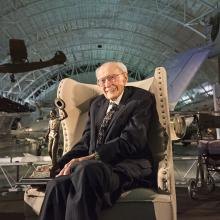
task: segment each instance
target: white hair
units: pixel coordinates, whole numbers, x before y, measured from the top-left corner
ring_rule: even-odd
[[[121,62],[114,61],[110,61],[110,62],[103,63],[100,67],[97,68],[95,72],[96,73],[96,77],[98,73],[103,65],[110,64],[117,64],[115,65],[125,73],[128,73],[127,67],[125,66],[126,65]]]

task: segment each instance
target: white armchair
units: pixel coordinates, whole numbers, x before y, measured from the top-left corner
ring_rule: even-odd
[[[123,194],[116,204],[111,209],[107,209],[102,212],[101,220],[123,219],[130,220],[138,219],[155,220],[176,220],[176,198],[174,177],[173,160],[170,126],[170,121],[168,100],[166,71],[162,66],[155,69],[155,75],[148,79],[136,82],[127,83],[130,85],[143,88],[152,92],[156,96],[157,110],[160,123],[156,123],[157,119],[152,124],[149,136],[150,138],[149,142],[154,159],[157,172],[157,189],[143,188],[134,189]],[[57,93],[58,104],[64,105],[68,117],[62,121],[64,144],[64,152],[67,152],[80,138],[86,122],[90,99],[102,93],[97,85],[87,84],[80,83],[71,79],[67,78],[60,82]],[[37,194],[37,189],[31,189],[33,190],[26,191],[25,194],[26,212],[27,220],[31,209],[38,215],[43,199],[42,191]]]

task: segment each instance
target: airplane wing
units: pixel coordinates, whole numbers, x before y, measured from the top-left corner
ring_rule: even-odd
[[[165,67],[167,71],[168,75],[168,85],[169,99],[171,111],[174,108],[178,101],[181,96],[186,89],[192,79],[202,64],[206,59],[210,53],[211,47],[204,47],[202,48],[194,48],[184,53],[179,53],[176,57],[165,64]]]

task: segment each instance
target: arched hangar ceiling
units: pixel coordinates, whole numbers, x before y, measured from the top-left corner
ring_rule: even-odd
[[[28,102],[33,103],[40,100],[46,104],[51,103],[51,99],[54,95],[57,82],[64,77],[71,77],[86,82],[95,82],[94,71],[97,66],[107,60],[120,60],[128,66],[131,78],[140,79],[151,75],[157,66],[163,66],[165,62],[174,56],[191,48],[198,47],[207,43],[210,30],[207,27],[207,20],[218,8],[218,0],[96,0],[0,0],[1,5],[0,10],[0,63],[10,62],[9,49],[8,43],[10,39],[24,39],[27,47],[29,61],[48,60],[58,51],[63,51],[67,57],[67,62],[63,65],[59,65],[24,73],[15,74],[15,82],[11,82],[9,74],[0,73],[0,90],[2,95],[21,102]],[[210,84],[217,81],[217,63],[215,58],[204,63],[198,74],[197,81],[190,87],[200,86],[206,79],[207,73]]]

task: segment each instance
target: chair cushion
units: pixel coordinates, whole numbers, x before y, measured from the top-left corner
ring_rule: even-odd
[[[219,155],[220,157],[220,140],[212,140],[210,141],[203,140],[199,141],[198,149],[199,153],[199,155],[205,154],[208,155]]]
[[[111,208],[106,209],[102,212],[100,220],[124,219],[128,220],[141,219],[154,220],[159,219],[168,220],[172,219],[172,211],[170,195],[159,194],[150,189],[144,188],[139,188],[123,193],[122,195],[116,204]],[[133,210],[129,213],[128,210]]]
[[[166,194],[159,194],[148,188],[139,188],[132,190],[128,191],[122,194],[120,198],[115,205],[111,208],[106,209],[102,212],[100,220],[126,219],[127,220],[141,219],[154,220],[159,219],[168,220],[172,219],[172,214],[171,199],[169,194],[165,195]],[[26,205],[26,210],[25,214],[31,219],[34,219],[39,213],[42,202],[43,202],[44,194],[43,192],[39,191],[35,188],[36,189],[30,189],[25,192],[24,200]],[[132,210],[132,212],[127,212],[127,210]],[[30,206],[33,210],[31,212]],[[36,213],[34,215],[33,211]]]

